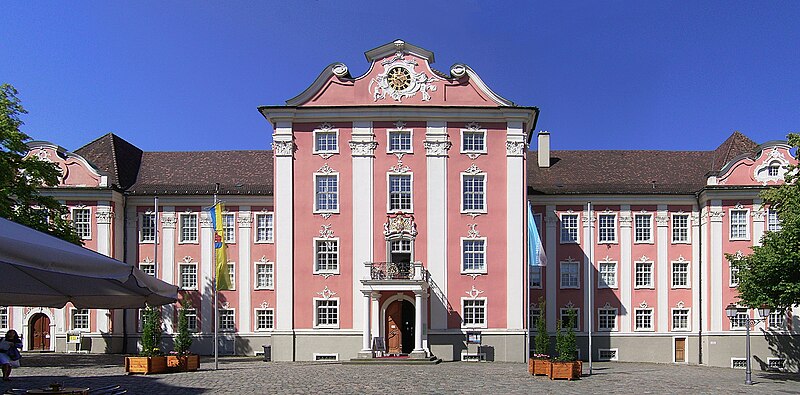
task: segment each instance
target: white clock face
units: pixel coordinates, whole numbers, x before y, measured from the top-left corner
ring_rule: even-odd
[[[388,85],[392,89],[396,91],[401,91],[406,89],[410,86],[411,80],[411,76],[409,72],[406,68],[402,67],[394,67],[388,71],[387,76]]]

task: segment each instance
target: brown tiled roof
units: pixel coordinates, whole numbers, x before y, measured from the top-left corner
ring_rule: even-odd
[[[750,139],[736,130],[732,135],[721,144],[714,152],[713,171],[719,171],[730,161],[734,158],[743,154],[750,154],[755,153],[758,145]]]
[[[104,135],[76,150],[75,153],[83,157],[103,171],[109,173],[110,183],[122,189],[126,189],[132,185],[136,180],[142,156],[142,151],[125,140],[112,133]]]
[[[127,191],[134,195],[172,194],[213,194],[215,190],[215,183],[220,183],[219,194],[273,194],[273,152],[264,150],[249,150],[245,151],[206,151],[184,152],[145,152],[142,157],[141,165],[136,182]]]

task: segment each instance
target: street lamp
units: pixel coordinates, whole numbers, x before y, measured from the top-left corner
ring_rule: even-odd
[[[752,385],[751,374],[751,368],[750,335],[750,329],[756,325],[771,314],[769,306],[763,305],[757,309],[761,318],[757,319],[750,318],[749,316],[742,318],[737,317],[738,312],[738,308],[734,303],[730,303],[725,310],[727,316],[732,323],[736,320],[740,325],[744,324],[746,331],[746,377],[745,384]]]

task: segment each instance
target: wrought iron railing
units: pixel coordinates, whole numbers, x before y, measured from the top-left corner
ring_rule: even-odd
[[[365,262],[365,266],[369,268],[370,275],[369,279],[374,280],[423,280],[422,262]]]

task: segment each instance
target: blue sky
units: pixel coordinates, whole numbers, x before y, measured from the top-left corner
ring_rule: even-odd
[[[470,65],[495,92],[521,105],[540,107],[541,114],[537,128],[551,131],[553,149],[641,149],[696,150],[713,149],[736,129],[758,142],[785,138],[786,133],[800,130],[800,2],[688,1],[491,2],[483,1],[448,2],[228,1],[221,3],[186,1],[144,1],[2,2],[3,27],[0,37],[0,83],[13,83],[28,112],[23,130],[35,139],[50,141],[73,150],[110,131],[148,151],[235,149],[269,149],[272,129],[255,108],[259,105],[280,105],[306,88],[329,63],[343,61],[355,76],[368,70],[363,52],[398,38],[435,52],[435,67],[446,72],[456,61]]]

